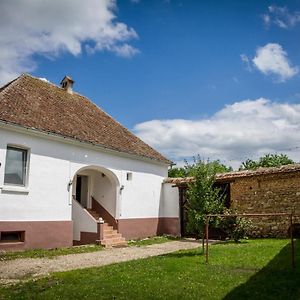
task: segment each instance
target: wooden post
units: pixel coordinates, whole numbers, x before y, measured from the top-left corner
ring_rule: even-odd
[[[205,228],[206,234],[206,254],[205,252],[206,258],[206,264],[208,264],[208,247],[209,231],[209,216],[206,216],[206,227],[205,225],[206,230]]]
[[[290,229],[291,245],[291,258],[292,268],[295,268],[295,254],[294,247],[293,230],[293,214],[291,214],[290,217]]]

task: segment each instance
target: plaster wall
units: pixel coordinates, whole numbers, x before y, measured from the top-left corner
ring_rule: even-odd
[[[118,188],[115,192],[117,200],[114,207],[110,207],[112,194],[106,192],[107,198],[103,201],[103,206],[110,211],[114,210],[116,219],[139,218],[152,218],[171,214],[166,209],[160,210],[163,201],[162,190],[162,183],[167,174],[167,165],[126,156],[121,153],[114,153],[103,151],[92,146],[88,147],[79,143],[65,141],[61,138],[44,137],[38,134],[32,134],[23,130],[8,129],[1,125],[0,130],[0,221],[21,221],[72,220],[72,189],[68,184],[73,181],[75,174],[80,170],[90,166],[100,167],[113,173],[118,183]],[[28,183],[26,187],[18,189],[3,185],[4,177],[6,150],[8,144],[21,146],[29,149],[30,153]],[[94,185],[95,194],[101,195],[101,191]],[[132,173],[132,180],[127,180],[127,172]]]

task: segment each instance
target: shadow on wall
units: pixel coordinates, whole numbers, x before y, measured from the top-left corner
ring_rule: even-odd
[[[280,251],[266,266],[253,276],[245,283],[239,286],[233,290],[223,298],[224,300],[257,299],[286,299],[293,300],[300,299],[300,240],[296,240],[295,245],[295,253],[296,269],[292,269],[291,264],[291,244],[289,244]]]

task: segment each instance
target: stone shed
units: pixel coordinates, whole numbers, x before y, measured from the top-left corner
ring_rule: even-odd
[[[298,237],[300,234],[299,230],[300,224],[300,164],[294,164],[273,168],[259,168],[258,170],[236,171],[217,175],[216,182],[216,186],[220,187],[226,196],[226,206],[236,210],[238,213],[276,213],[281,212],[294,214],[294,232]],[[277,237],[283,237],[288,235],[290,225],[288,217],[282,216],[273,217],[266,217],[252,218],[253,228],[253,236],[262,237],[266,237],[270,236]],[[186,204],[182,205],[186,200],[186,191],[189,183],[194,179],[190,177],[188,178],[168,178],[167,181],[172,182],[174,187],[178,187],[179,191],[179,196],[182,234],[184,235],[186,218]]]

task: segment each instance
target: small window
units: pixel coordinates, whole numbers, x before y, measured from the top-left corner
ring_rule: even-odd
[[[132,173],[131,172],[127,172],[127,181],[131,181],[132,179]]]
[[[25,232],[23,231],[8,231],[6,232],[0,232],[0,242],[2,243],[19,242],[24,242],[25,238]]]
[[[8,185],[12,185],[25,186],[26,182],[27,164],[27,160],[28,150],[9,146],[7,148],[6,158],[5,169],[4,180],[4,184]]]

